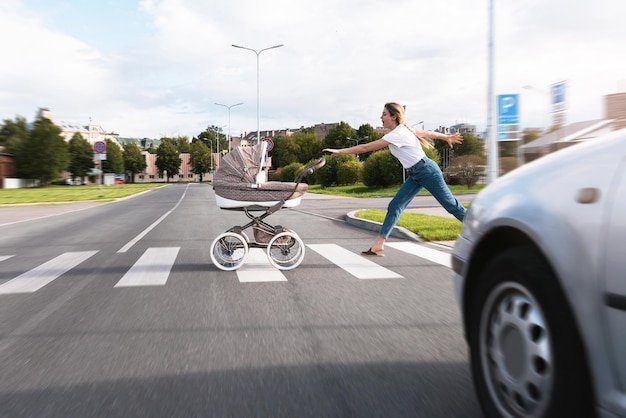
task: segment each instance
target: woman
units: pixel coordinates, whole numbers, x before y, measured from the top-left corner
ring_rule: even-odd
[[[369,250],[363,251],[363,255],[382,256],[380,252],[384,250],[384,245],[403,211],[422,188],[426,188],[446,210],[459,220],[463,221],[466,210],[451,193],[443,178],[442,173],[438,165],[427,157],[422,147],[432,148],[432,143],[425,138],[432,138],[446,141],[451,148],[463,140],[459,133],[448,135],[442,133],[420,130],[413,130],[406,125],[404,118],[404,106],[394,102],[384,104],[381,120],[384,128],[390,131],[380,139],[375,141],[341,149],[324,149],[324,151],[334,154],[358,154],[377,150],[388,146],[391,152],[400,162],[404,168],[408,170],[409,176],[389,204],[385,218],[376,241]]]

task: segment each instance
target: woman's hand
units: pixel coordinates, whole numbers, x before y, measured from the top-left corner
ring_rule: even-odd
[[[327,149],[323,149],[322,152],[325,152],[333,154],[338,154],[339,152],[339,150],[338,149],[334,149],[326,148]]]
[[[459,144],[463,142],[463,138],[459,132],[453,134],[447,135],[445,140],[449,145],[452,149],[454,144]]]

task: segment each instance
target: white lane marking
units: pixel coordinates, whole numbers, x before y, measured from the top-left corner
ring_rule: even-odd
[[[174,207],[163,215],[152,224],[130,241],[121,248],[117,253],[125,253],[135,244],[146,235],[159,224],[170,214],[178,207],[183,200],[189,187],[190,183],[188,183],[184,193]]]
[[[445,252],[429,248],[415,243],[407,242],[394,242],[384,244],[390,247],[428,260],[442,265],[451,268],[451,255]]]
[[[29,293],[35,292],[79,264],[96,254],[99,251],[86,251],[82,252],[68,252],[58,256],[47,262],[7,282],[0,286],[0,294]]]
[[[394,272],[375,263],[364,256],[356,254],[335,244],[312,244],[307,246],[338,266],[359,279],[394,279],[402,278],[404,277]]]
[[[126,273],[118,283],[113,287],[153,286],[160,286],[166,283],[175,260],[181,247],[165,247],[163,248],[148,248],[139,259]]]
[[[0,254],[0,262],[10,258],[13,257],[15,256],[13,255],[1,256]]]
[[[264,250],[260,248],[250,248],[246,261],[241,267],[236,270],[239,281],[247,283],[253,282],[287,281],[287,279],[280,270],[271,265]]]

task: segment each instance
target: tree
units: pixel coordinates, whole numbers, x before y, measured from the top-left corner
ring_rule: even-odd
[[[474,155],[481,156],[484,154],[483,149],[483,143],[481,139],[471,133],[462,133],[463,141],[461,144],[455,144],[453,150],[454,156],[469,155]],[[447,155],[445,149],[450,149],[448,142],[435,139],[434,141],[434,145],[440,155]]]
[[[122,151],[118,145],[114,142],[109,139],[106,139],[106,160],[101,160],[103,173],[124,173],[124,161]]]
[[[223,150],[227,148],[227,137],[222,133],[222,129],[220,127],[213,125],[206,127],[206,130],[200,133],[197,138],[205,143],[212,151],[212,152],[216,153],[220,150]],[[219,148],[218,145],[218,140],[219,142]]]
[[[323,148],[322,143],[312,129],[295,133],[292,137],[297,145],[297,161],[304,164],[314,159],[319,159],[322,154],[322,150]]]
[[[168,138],[162,138],[161,143],[157,149],[157,153],[156,165],[160,173],[163,174],[167,171],[166,182],[173,176],[178,174],[182,161],[179,155],[178,150],[174,141]]]
[[[146,169],[147,165],[145,156],[141,152],[139,147],[135,142],[130,142],[125,144],[123,148],[123,155],[124,167],[125,171],[131,173],[131,181],[134,181],[135,174],[143,171]]]
[[[204,181],[202,177],[204,173],[210,172],[213,166],[212,157],[210,150],[202,141],[198,140],[191,143],[190,150],[190,159],[189,163],[194,173],[200,175],[200,182]]]
[[[68,143],[70,160],[67,169],[73,178],[79,177],[82,179],[87,176],[90,169],[94,167],[94,160],[93,155],[94,153],[91,145],[80,133],[76,132],[72,137]]]
[[[299,147],[293,136],[278,136],[273,139],[274,143],[274,147],[270,153],[272,157],[272,163],[274,167],[286,167],[286,166],[296,162],[300,162],[298,158],[299,151]]]
[[[190,143],[188,137],[184,136],[179,136],[173,139],[175,140],[179,153],[190,153]]]
[[[22,117],[18,116],[15,120],[5,119],[0,128],[0,146],[5,146],[7,151],[13,153],[17,152],[18,149],[22,143],[28,136],[28,131],[26,119]]]
[[[69,159],[68,145],[61,135],[62,131],[60,127],[54,125],[52,121],[46,118],[38,118],[34,123],[32,129],[21,145],[19,151],[16,155],[16,162],[18,174],[21,178],[39,179],[42,184],[46,184],[60,177],[62,171],[66,169]]]
[[[340,122],[339,124],[331,128],[326,136],[323,141],[323,148],[342,148],[349,147],[355,144],[350,144],[347,138],[356,138],[356,132],[350,125],[345,122]]]

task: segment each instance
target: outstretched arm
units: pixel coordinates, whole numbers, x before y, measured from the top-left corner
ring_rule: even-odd
[[[322,151],[324,152],[328,152],[332,154],[359,154],[377,150],[388,146],[389,142],[380,138],[379,140],[373,141],[372,142],[359,144],[355,146],[347,148],[337,149],[327,148]]]
[[[416,129],[414,132],[417,136],[430,138],[435,139],[439,139],[447,142],[451,149],[454,144],[458,144],[462,143],[463,139],[460,133],[456,132],[457,133],[447,135],[447,134],[442,133],[434,131],[429,131]]]

